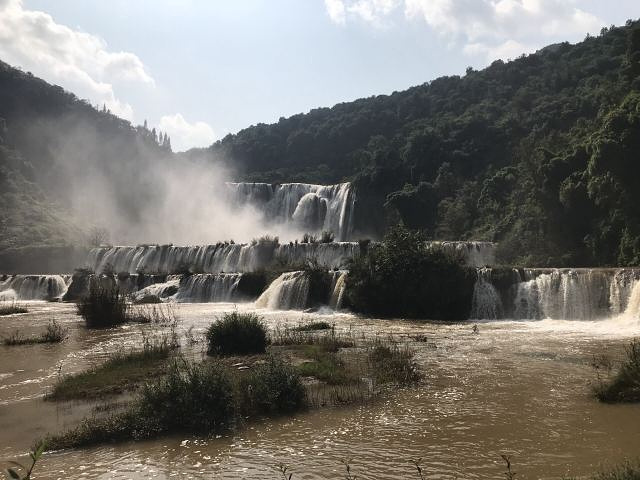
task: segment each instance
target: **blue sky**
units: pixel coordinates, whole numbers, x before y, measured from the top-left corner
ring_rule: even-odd
[[[0,58],[68,89],[97,105],[105,103],[113,112],[138,124],[147,119],[150,124],[170,133],[175,151],[210,144],[213,140],[256,123],[277,121],[279,117],[362,97],[393,92],[448,74],[462,74],[467,66],[481,68],[497,58],[508,59],[558,41],[579,41],[589,32],[596,35],[603,25],[623,24],[626,19],[640,17],[640,3],[636,0],[397,0],[243,0],[214,1],[140,0],[0,0]]]

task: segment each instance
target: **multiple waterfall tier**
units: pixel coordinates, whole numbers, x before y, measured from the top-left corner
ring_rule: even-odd
[[[66,292],[71,279],[71,275],[5,275],[0,277],[0,301],[31,300],[60,300]]]

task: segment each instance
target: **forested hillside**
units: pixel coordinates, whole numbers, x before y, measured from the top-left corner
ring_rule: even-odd
[[[0,250],[25,246],[86,243],[87,230],[116,218],[123,228],[135,228],[142,219],[162,222],[158,212],[148,209],[166,195],[160,187],[166,180],[151,177],[171,164],[179,171],[182,160],[203,157],[213,163],[225,160],[238,172],[238,180],[273,182],[301,181],[319,183],[354,181],[357,190],[356,219],[358,236],[380,236],[388,225],[401,221],[435,239],[469,239],[498,241],[501,261],[533,266],[640,265],[640,190],[636,184],[640,168],[640,23],[629,21],[625,27],[612,27],[578,44],[556,44],[509,62],[497,61],[482,71],[467,70],[466,76],[443,77],[402,92],[362,99],[281,119],[274,125],[257,125],[228,136],[210,147],[174,156],[167,138],[142,126],[137,127],[29,74],[0,63]]]
[[[172,155],[168,138],[144,127],[136,127],[102,109],[97,109],[74,95],[0,61],[0,205],[0,249],[40,246],[56,246],[88,243],[87,234],[94,228],[108,228],[109,208],[120,206],[117,213],[133,223],[141,216],[142,200],[157,194],[145,181],[149,167]]]
[[[273,125],[256,125],[224,138],[207,149],[212,158],[222,156],[242,168],[244,180],[273,182],[300,181],[323,183],[354,179],[358,190],[357,220],[360,233],[381,232],[386,224],[400,220],[436,239],[471,239],[499,241],[502,261],[531,265],[637,265],[640,261],[640,189],[635,185],[640,169],[640,24],[629,21],[625,27],[604,28],[598,37],[588,37],[578,45],[556,44],[510,62],[497,61],[482,71],[467,70],[466,76],[444,77],[407,90],[323,108],[284,119]]]

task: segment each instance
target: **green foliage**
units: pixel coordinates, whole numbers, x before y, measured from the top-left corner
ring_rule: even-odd
[[[41,441],[28,453],[32,463],[29,467],[26,467],[21,464],[14,462],[9,462],[14,465],[6,470],[8,477],[13,480],[30,480],[31,476],[36,464],[44,452],[46,447],[46,442]],[[24,471],[24,475],[20,473]]]
[[[309,331],[328,330],[333,327],[327,322],[321,321],[315,321],[307,324],[303,325],[293,328],[294,331],[305,332]]]
[[[134,350],[127,352],[120,352],[112,354],[105,362],[86,371],[70,375],[61,376],[46,399],[51,400],[64,400],[98,398],[108,395],[119,394],[133,389],[141,382],[165,372],[166,364],[173,346],[170,337],[161,337],[159,338],[145,338],[142,350]]]
[[[257,365],[249,374],[240,379],[241,402],[243,413],[248,414],[258,415],[271,414],[282,414],[294,412],[306,407],[306,398],[305,389],[296,370],[290,365],[272,355],[265,363]]]
[[[224,314],[223,318],[211,324],[206,333],[206,337],[208,344],[208,355],[223,355],[264,353],[268,343],[267,330],[260,317],[252,313],[246,313],[232,312]]]
[[[401,348],[395,344],[390,344],[378,342],[373,345],[368,357],[372,367],[372,371],[376,380],[381,383],[386,383],[411,384],[417,382],[421,377],[417,365],[413,359],[414,353],[407,348]]]
[[[394,316],[448,320],[467,320],[471,305],[471,300],[475,278],[475,270],[462,266],[458,260],[450,257],[440,250],[429,247],[423,234],[417,231],[409,230],[402,226],[397,226],[390,230],[382,242],[369,248],[366,254],[358,256],[350,262],[345,295],[349,306],[356,311],[385,317]]]
[[[79,314],[83,317],[88,328],[108,328],[116,326],[126,322],[128,318],[127,316],[128,306],[124,295],[120,293],[118,288],[111,288],[101,286],[98,281],[90,282],[89,293],[78,302],[76,306]]]
[[[600,401],[613,403],[624,402],[640,402],[640,340],[634,339],[625,349],[626,355],[626,359],[613,379],[608,383],[602,384],[597,387],[595,391],[597,397]]]

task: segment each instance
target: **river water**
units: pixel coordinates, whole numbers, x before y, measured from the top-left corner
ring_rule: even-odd
[[[321,313],[259,311],[271,327],[325,319],[353,335],[392,336],[413,348],[425,379],[419,386],[382,395],[365,405],[314,410],[299,415],[253,424],[232,435],[206,439],[183,436],[47,454],[37,468],[36,478],[161,478],[281,479],[276,463],[289,464],[294,479],[344,479],[342,460],[351,458],[352,471],[361,479],[419,478],[410,462],[421,457],[425,478],[503,478],[504,464],[499,455],[509,453],[518,479],[556,478],[585,475],[640,456],[640,405],[603,405],[589,394],[595,375],[590,363],[594,356],[606,353],[621,358],[624,344],[640,332],[639,320],[616,318],[599,321],[498,321],[478,323],[478,334],[472,331],[473,322],[450,324],[379,320],[328,311]],[[86,331],[72,304],[28,302],[29,313],[0,318],[0,335],[5,336],[19,328],[26,335],[41,330],[53,317],[71,331],[68,339],[60,345],[0,346],[0,459],[21,459],[35,439],[49,432],[71,427],[100,403],[48,403],[41,399],[59,375],[79,371],[101,361],[110,352],[135,344],[142,337],[138,325],[99,332]],[[192,326],[197,336],[224,310],[254,310],[253,304],[175,304],[183,331]]]

